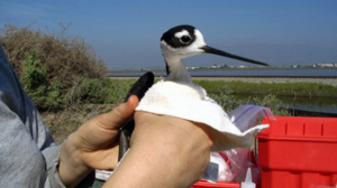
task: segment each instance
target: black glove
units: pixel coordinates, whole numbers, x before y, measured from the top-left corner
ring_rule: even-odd
[[[146,91],[153,85],[154,81],[154,74],[151,72],[147,72],[139,78],[133,85],[131,89],[129,91],[125,99],[126,102],[131,95],[136,95],[139,99],[140,101],[143,96],[144,96]],[[120,132],[119,150],[118,161],[122,158],[129,147],[129,141],[132,133],[134,129],[134,125],[135,123],[133,118],[126,123],[126,124],[121,127]]]

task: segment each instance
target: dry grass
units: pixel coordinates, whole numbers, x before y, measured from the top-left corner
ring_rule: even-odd
[[[48,81],[52,82],[62,80],[63,87],[68,88],[72,86],[74,81],[78,80],[79,77],[94,78],[102,77],[102,76],[107,70],[102,61],[102,60],[97,57],[92,49],[80,38],[75,38],[55,37],[54,35],[45,33],[40,31],[34,31],[29,28],[19,28],[9,25],[4,28],[4,32],[0,37],[0,42],[4,47],[9,57],[10,62],[12,63],[18,75],[20,76],[22,71],[22,64],[28,55],[34,55],[48,71]]]
[[[68,135],[75,131],[81,124],[93,117],[100,114],[107,112],[112,109],[116,105],[110,104],[79,104],[66,109],[64,111],[54,112],[46,112],[42,114],[42,118],[45,124],[49,129],[53,137],[57,143],[62,143],[64,139],[68,137]]]

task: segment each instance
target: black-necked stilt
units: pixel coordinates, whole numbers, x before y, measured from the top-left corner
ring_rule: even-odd
[[[188,57],[204,53],[208,53],[222,56],[239,60],[258,65],[268,66],[268,64],[262,62],[247,58],[236,55],[223,51],[213,48],[207,45],[202,34],[199,30],[194,27],[190,25],[181,25],[172,28],[167,31],[162,35],[161,40],[161,46],[162,54],[165,60],[166,64],[166,71],[168,75],[168,79],[178,81],[190,81],[191,79],[190,75],[186,70],[184,66],[181,62],[182,59]]]
[[[259,131],[268,127],[267,125],[262,125],[254,127],[243,132],[240,131],[237,126],[232,123],[227,114],[215,101],[208,96],[206,91],[200,86],[193,83],[189,73],[181,62],[183,58],[196,55],[203,53],[210,53],[240,60],[259,65],[267,65],[266,63],[246,58],[209,47],[206,43],[200,31],[194,27],[189,25],[181,25],[172,28],[165,32],[161,38],[161,46],[162,54],[165,60],[166,66],[166,70],[168,75],[165,79],[160,81],[155,84],[148,90],[136,109],[138,111],[144,111],[159,114],[174,116],[196,122],[202,123],[210,127],[215,137],[217,142],[213,150],[219,150],[230,149],[236,147],[249,147],[253,142],[255,134]]]

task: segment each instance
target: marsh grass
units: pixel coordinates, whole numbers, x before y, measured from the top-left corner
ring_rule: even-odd
[[[236,81],[221,81],[197,80],[196,82],[204,87],[210,94],[217,95],[221,96],[221,92],[226,93],[234,97],[234,101],[238,101],[241,103],[251,103],[267,105],[275,107],[277,112],[277,107],[281,104],[299,103],[306,104],[308,103],[318,105],[329,105],[333,104],[337,105],[337,87],[335,86],[328,85],[316,83],[300,82],[290,83],[265,83],[263,82],[259,83]]]
[[[42,117],[45,125],[48,127],[50,132],[57,143],[62,143],[64,139],[68,137],[68,135],[75,131],[80,125],[91,118],[95,116],[109,111],[115,107],[115,104],[93,104],[87,103],[89,104],[76,104],[69,107],[62,111],[52,112],[46,112],[42,113]]]
[[[196,82],[206,88],[210,92],[216,91],[220,88],[225,87],[228,89],[232,90],[234,94],[240,94],[261,95],[265,95],[266,93],[271,94],[278,96],[304,97],[310,97],[308,98],[317,97],[322,97],[337,98],[337,87],[329,85],[320,84],[316,83],[307,83],[303,82],[293,83],[256,83],[237,81],[222,81],[216,80],[218,81],[197,80]]]

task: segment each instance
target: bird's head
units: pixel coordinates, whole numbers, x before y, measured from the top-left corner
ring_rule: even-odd
[[[207,45],[200,31],[194,27],[189,25],[181,25],[172,28],[167,31],[162,35],[161,40],[161,47],[162,53],[164,57],[174,57],[183,58],[196,55],[203,53],[205,51],[201,48]]]
[[[255,64],[267,66],[268,64],[258,61],[246,58],[236,55],[223,51],[213,48],[207,45],[201,32],[193,26],[189,25],[180,25],[170,29],[163,34],[161,38],[161,48],[163,56],[167,60],[174,58],[179,60],[187,57],[196,55],[204,53],[208,53],[222,56],[239,60]]]

